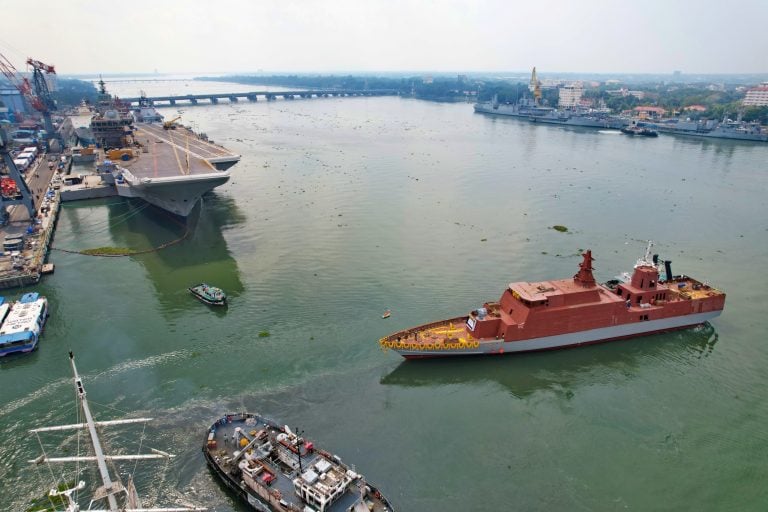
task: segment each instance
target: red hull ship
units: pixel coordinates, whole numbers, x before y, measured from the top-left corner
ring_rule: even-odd
[[[719,315],[724,308],[725,293],[686,275],[672,276],[670,261],[664,261],[665,280],[660,280],[662,266],[656,254],[650,259],[651,242],[645,256],[636,263],[633,274],[597,285],[592,273],[592,251],[585,252],[577,274],[573,278],[533,283],[523,282],[510,283],[498,302],[489,302],[467,315],[399,331],[378,341],[383,348],[394,350],[406,358],[440,357],[462,355],[498,354],[544,350],[602,342],[685,328],[701,324]]]

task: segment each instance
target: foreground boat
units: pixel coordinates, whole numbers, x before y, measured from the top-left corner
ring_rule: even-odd
[[[211,286],[205,283],[201,283],[188,289],[197,299],[209,305],[216,306],[226,306],[227,297],[223,290],[219,288]]]
[[[651,242],[644,257],[637,261],[632,276],[628,275],[598,285],[593,276],[591,251],[585,252],[578,272],[573,278],[533,283],[519,282],[509,284],[498,302],[488,302],[468,315],[432,323],[400,331],[378,340],[382,348],[394,350],[406,358],[437,357],[464,355],[499,354],[552,349],[633,337],[694,326],[715,318],[724,309],[725,293],[688,276],[671,274],[671,261],[663,261],[665,277],[661,279],[661,265],[657,255],[650,256]]]
[[[224,415],[212,425],[206,435],[203,450],[207,463],[221,481],[254,510],[266,512],[381,512],[394,510],[377,488],[366,482],[363,476],[342,462],[339,457],[316,447],[297,433],[257,414],[237,413]]]
[[[4,299],[0,298],[0,340],[0,357],[15,353],[27,353],[37,349],[38,341],[48,316],[48,304],[47,299],[34,292],[30,292],[23,295],[19,301],[11,304],[4,303]]]
[[[124,485],[120,479],[119,472],[115,471],[114,479],[110,471],[110,466],[114,470],[114,461],[157,459],[168,459],[173,455],[154,449],[152,454],[123,455],[104,455],[98,427],[144,423],[152,418],[140,418],[106,421],[94,421],[87,401],[85,388],[75,366],[74,355],[69,352],[70,362],[74,377],[74,385],[80,408],[77,416],[85,419],[85,423],[40,428],[29,430],[40,440],[39,434],[45,432],[87,429],[92,455],[85,456],[49,457],[41,444],[42,455],[28,462],[38,464],[96,462],[102,483],[94,492],[87,509],[92,512],[176,512],[203,511],[207,509],[194,507],[150,508],[142,508],[131,474]],[[51,505],[60,502],[65,506],[64,512],[79,512],[81,508],[73,495],[86,488],[85,481],[81,481],[71,488],[66,484],[60,484],[52,488],[48,494]],[[94,504],[106,502],[107,508],[93,508]],[[53,469],[49,468],[49,475],[54,475]]]

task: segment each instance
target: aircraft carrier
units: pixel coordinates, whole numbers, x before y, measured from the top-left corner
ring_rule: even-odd
[[[150,123],[135,123],[133,133],[135,148],[127,159],[122,154],[113,171],[117,193],[124,197],[137,197],[182,217],[187,217],[202,195],[229,180],[230,175],[229,168],[239,161],[240,156],[206,140],[191,130],[182,126],[172,129],[164,129],[162,124]]]
[[[162,122],[142,121],[138,120],[161,120],[161,115],[147,116],[146,111],[152,107],[145,105],[136,112],[131,112],[128,106],[107,94],[101,81],[100,99],[98,111],[92,118],[90,127],[96,142],[100,149],[100,161],[98,168],[103,178],[113,180],[117,194],[124,197],[139,198],[179,216],[187,217],[204,193],[228,181],[230,176],[229,169],[240,160],[240,156],[212,142],[204,135],[176,123],[179,118]]]

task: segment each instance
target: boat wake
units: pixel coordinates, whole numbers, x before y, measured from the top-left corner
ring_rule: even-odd
[[[94,375],[90,378],[107,377],[117,375],[129,371],[137,369],[158,366],[172,361],[185,359],[191,356],[191,352],[186,350],[181,350],[148,357],[143,359],[126,361]],[[0,410],[0,417],[6,416],[51,393],[60,386],[69,384],[71,379],[65,378],[51,382],[21,398],[4,405]]]

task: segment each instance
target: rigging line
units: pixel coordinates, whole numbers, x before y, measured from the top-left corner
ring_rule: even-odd
[[[100,234],[115,226],[116,226],[126,221],[145,210],[150,205],[147,203],[134,210],[131,210],[127,212],[116,217],[116,218],[120,219],[115,222],[109,224],[96,230],[91,231],[89,234]]]
[[[87,240],[92,237],[96,235],[102,234],[111,228],[129,220],[131,218],[137,215],[149,206],[149,203],[141,206],[135,210],[127,212],[126,214],[121,214],[121,216],[128,215],[118,221],[113,223],[89,232],[84,235],[80,240]]]
[[[17,57],[25,62],[27,57],[25,52],[23,52],[9,43],[9,42],[1,38],[0,37],[0,42],[5,48],[13,53],[15,53]]]
[[[97,213],[97,210],[94,210],[87,215],[78,219],[79,222],[84,220],[88,218],[94,214]],[[119,218],[123,216],[134,212],[130,209],[123,213],[115,216],[115,218]],[[101,224],[108,224],[109,220],[104,221],[106,222],[100,223],[96,223],[97,226]],[[115,202],[117,203],[110,203],[113,204],[117,204],[120,202]]]
[[[46,487],[46,483],[40,471],[39,465],[35,463],[35,467],[36,471],[41,483],[41,487],[44,489]],[[52,498],[49,492],[46,492],[46,496],[51,506],[51,510],[56,510],[56,506],[53,502]],[[58,489],[58,484],[57,487]]]
[[[42,442],[40,438],[39,432],[35,432],[39,445],[45,459],[47,459],[47,455],[44,447]],[[47,462],[47,464],[51,477],[51,478],[55,483],[56,479],[51,466],[49,462]]]
[[[137,452],[137,454],[141,454],[141,450],[145,434],[146,428],[147,423],[145,422],[143,425],[142,433],[139,439],[139,444]],[[138,463],[138,459],[135,460],[132,476],[133,477],[136,473]]]
[[[124,411],[113,406],[108,405],[93,401],[92,399],[89,399],[89,404],[111,409],[120,413],[124,415],[130,414],[126,411]]]
[[[77,391],[75,391],[76,398],[75,402],[76,414],[76,422],[81,424],[82,418],[82,411],[80,406],[77,400]],[[76,453],[79,457],[80,453],[80,445],[81,443],[82,429],[77,429],[76,435],[77,443],[77,449]],[[80,474],[80,462],[79,459],[76,463],[75,476],[75,482],[77,482]],[[77,501],[79,491],[76,490],[74,494],[75,501]]]

